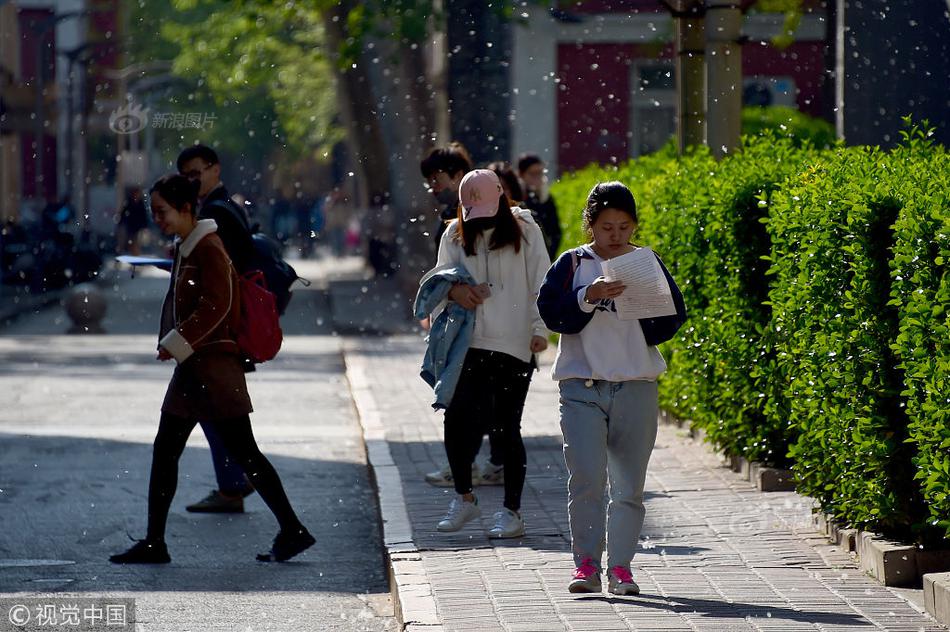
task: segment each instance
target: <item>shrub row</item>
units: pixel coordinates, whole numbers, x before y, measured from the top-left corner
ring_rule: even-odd
[[[923,130],[909,130],[903,145],[892,151],[861,147],[822,149],[769,134],[746,138],[740,151],[718,163],[702,148],[679,157],[668,150],[615,167],[592,167],[566,176],[552,186],[565,225],[565,247],[586,241],[580,230],[580,211],[587,193],[595,182],[614,178],[630,185],[638,202],[641,241],[655,248],[678,278],[691,316],[678,337],[663,348],[670,368],[661,383],[661,406],[705,430],[710,440],[728,453],[794,469],[801,491],[818,499],[823,508],[849,524],[907,538],[923,541],[950,534],[950,319],[946,308],[950,297],[950,162],[944,148],[931,146]]]

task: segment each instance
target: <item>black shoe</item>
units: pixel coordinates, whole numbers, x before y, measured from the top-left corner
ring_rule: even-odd
[[[168,553],[166,545],[164,541],[157,541],[139,540],[129,549],[123,553],[110,556],[109,561],[118,564],[165,564],[170,563],[171,559]]]
[[[218,490],[213,490],[208,496],[196,503],[186,506],[186,510],[190,512],[205,513],[244,513],[244,507],[243,496],[239,495],[234,497],[224,495]]]
[[[305,528],[301,527],[293,532],[280,531],[274,539],[271,550],[267,553],[257,554],[257,560],[264,562],[283,562],[288,560],[315,544],[315,539]]]

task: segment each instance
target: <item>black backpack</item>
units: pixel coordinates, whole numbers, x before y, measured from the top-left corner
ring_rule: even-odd
[[[283,315],[292,297],[291,287],[295,281],[300,280],[303,285],[309,287],[312,282],[299,276],[291,265],[284,260],[282,254],[282,244],[276,239],[260,231],[259,224],[249,225],[246,217],[237,207],[220,200],[215,200],[210,204],[221,208],[225,208],[239,219],[240,223],[246,228],[251,235],[253,248],[249,269],[263,272],[268,290],[274,294],[278,314]]]

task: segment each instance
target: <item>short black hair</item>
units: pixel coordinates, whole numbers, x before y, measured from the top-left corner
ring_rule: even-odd
[[[217,153],[211,148],[205,145],[197,144],[183,149],[177,159],[177,167],[180,172],[186,163],[196,158],[199,158],[206,162],[209,166],[219,164],[219,159]]]
[[[158,179],[151,187],[149,193],[157,193],[174,208],[181,211],[186,203],[191,205],[191,213],[197,215],[198,195],[201,184],[199,180],[192,180],[178,173],[170,173]]]
[[[472,170],[472,161],[466,149],[459,142],[454,142],[445,147],[433,148],[420,163],[420,169],[423,177],[427,179],[436,172],[442,171],[453,177],[460,172],[465,173]]]
[[[543,160],[537,154],[531,153],[524,153],[519,157],[517,165],[519,174],[523,173],[528,169],[536,164],[543,164]]]
[[[635,198],[627,186],[618,181],[597,183],[589,193],[583,215],[583,228],[589,232],[601,212],[608,208],[612,208],[627,213],[635,224],[638,223]]]

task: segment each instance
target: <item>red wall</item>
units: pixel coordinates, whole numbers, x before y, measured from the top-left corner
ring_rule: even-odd
[[[48,94],[55,93],[55,74],[56,54],[55,25],[51,20],[55,13],[50,9],[24,9],[18,11],[19,30],[21,38],[20,45],[20,74],[22,82],[31,86],[37,85],[38,74],[42,73],[44,92]],[[54,134],[43,134],[43,154],[41,159],[42,179],[41,191],[36,188],[36,149],[33,145],[35,133],[21,133],[21,192],[24,197],[37,197],[52,198],[57,196],[57,167],[56,138]],[[53,117],[55,105],[45,98],[46,117]],[[43,64],[41,69],[38,54],[42,48]]]
[[[823,111],[824,101],[822,93],[822,83],[824,76],[826,46],[824,42],[797,42],[782,51],[770,46],[763,46],[759,43],[747,43],[743,48],[743,76],[761,75],[774,76],[788,76],[793,78],[797,91],[797,104],[800,111],[819,117]]]
[[[656,47],[620,43],[588,44],[560,43],[557,50],[558,87],[557,98],[558,167],[561,172],[581,168],[593,162],[604,164],[626,160],[630,154],[627,134],[630,130],[629,105],[631,92],[630,79],[630,65],[638,58],[672,58],[671,46],[658,51]],[[743,75],[786,76],[793,78],[798,91],[797,102],[801,111],[817,116],[821,114],[823,106],[821,83],[823,77],[825,46],[824,42],[799,42],[782,51],[756,43],[747,43],[743,48]]]
[[[558,119],[558,164],[561,171],[576,169],[593,162],[606,163],[624,161],[629,154],[627,133],[629,129],[630,66],[637,57],[647,57],[643,46],[631,44],[559,44],[557,53],[558,83],[557,115]],[[661,55],[668,58],[670,50]]]

